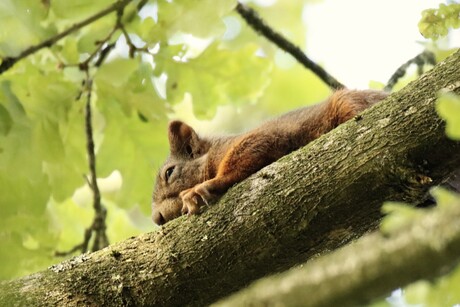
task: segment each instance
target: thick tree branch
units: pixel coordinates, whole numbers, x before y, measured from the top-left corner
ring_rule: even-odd
[[[71,27],[64,31],[34,46],[32,46],[21,52],[18,56],[14,57],[7,57],[3,59],[0,65],[0,74],[4,73],[4,72],[13,67],[15,63],[40,50],[44,48],[49,47],[68,35],[82,28],[107,15],[113,12],[121,10],[129,4],[133,0],[119,0],[107,8],[80,22],[75,24]]]
[[[302,266],[279,275],[262,279],[246,289],[214,305],[221,306],[292,306],[300,304],[304,306],[358,306],[367,305],[377,298],[387,296],[392,290],[403,286],[422,277],[426,279],[438,276],[443,271],[458,264],[460,257],[460,203],[446,207],[430,209],[424,216],[415,219],[408,225],[389,237],[377,232],[359,239],[356,243],[347,246],[333,253],[311,261]]]
[[[257,32],[261,34],[280,48],[290,54],[300,63],[306,68],[310,70],[314,73],[330,87],[333,89],[338,89],[346,87],[338,81],[320,66],[310,59],[300,48],[289,41],[279,33],[275,31],[264,22],[257,14],[254,10],[238,2],[236,9],[243,19]]]
[[[450,90],[460,95],[460,52],[457,52],[417,80],[379,104],[299,150],[270,165],[228,191],[218,203],[199,216],[178,218],[161,227],[158,232],[141,235],[97,252],[83,255],[31,276],[0,284],[0,305],[9,305],[13,302],[28,306],[71,305],[110,306],[125,305],[206,305],[245,286],[250,282],[271,273],[284,270],[318,255],[335,249],[376,228],[381,218],[380,207],[385,200],[418,202],[426,197],[429,188],[442,182],[460,165],[460,144],[445,138],[444,122],[437,116],[434,105],[439,90]]]

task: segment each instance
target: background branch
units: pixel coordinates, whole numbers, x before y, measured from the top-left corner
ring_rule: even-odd
[[[91,240],[93,237],[93,244],[91,248],[93,252],[101,249],[109,245],[109,241],[106,232],[106,218],[107,212],[101,201],[101,194],[97,182],[96,161],[96,157],[93,133],[91,105],[92,89],[92,80],[89,73],[89,67],[87,63],[85,65],[81,64],[80,66],[85,68],[86,79],[83,83],[84,88],[81,92],[86,92],[85,117],[85,131],[87,143],[87,150],[88,162],[90,174],[89,178],[85,177],[93,195],[93,200],[94,216],[92,224],[85,230],[83,242],[75,246],[68,251],[63,252],[59,251],[54,252],[56,256],[66,256],[79,251],[83,253],[87,252]]]
[[[419,76],[423,73],[423,69],[424,65],[429,64],[434,66],[436,63],[436,61],[434,53],[428,50],[426,50],[406,62],[399,67],[390,78],[384,88],[385,91],[391,91],[396,84],[399,80],[401,78],[407,73],[407,69],[414,63],[417,67],[417,72]]]
[[[96,251],[109,245],[108,239],[106,233],[106,209],[102,207],[100,191],[97,183],[96,162],[96,157],[94,145],[92,121],[91,104],[92,84],[92,80],[89,75],[88,70],[86,82],[87,90],[87,96],[85,118],[85,123],[87,142],[87,150],[90,174],[91,189],[93,193],[93,207],[95,212],[95,216],[91,228],[95,234],[95,238],[93,244],[92,251]],[[82,252],[86,252],[86,250],[82,250]]]
[[[338,89],[346,87],[321,67],[309,58],[300,48],[289,41],[279,33],[275,31],[263,21],[253,9],[248,7],[241,3],[238,3],[236,9],[240,15],[247,23],[250,26],[257,32],[261,34],[280,48],[290,54],[300,63],[306,68],[310,70],[314,73],[332,89]]]
[[[74,25],[68,29],[38,44],[30,47],[23,51],[16,57],[7,57],[2,59],[2,63],[0,65],[0,74],[4,73],[4,72],[13,67],[15,63],[24,58],[44,48],[51,46],[63,38],[77,30],[78,30],[107,15],[115,11],[119,11],[129,4],[133,0],[120,0],[107,8],[96,14]]]

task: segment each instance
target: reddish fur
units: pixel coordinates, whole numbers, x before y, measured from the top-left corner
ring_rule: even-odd
[[[339,90],[334,93],[324,102],[313,106],[295,110],[262,124],[259,128],[240,135],[217,138],[200,138],[193,129],[184,123],[177,121],[171,123],[169,129],[169,135],[171,154],[159,174],[154,192],[153,211],[152,217],[156,224],[162,224],[183,214],[196,214],[200,212],[200,207],[225,193],[228,188],[244,179],[283,156],[303,146],[342,123],[352,118],[368,107],[385,98],[388,94],[378,91],[365,91]],[[166,170],[174,165],[173,175],[167,181],[165,175]],[[186,149],[192,149],[191,155]]]

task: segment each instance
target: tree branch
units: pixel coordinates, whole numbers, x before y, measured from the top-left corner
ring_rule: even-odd
[[[13,67],[15,63],[32,54],[44,48],[49,47],[68,35],[111,13],[122,9],[128,5],[132,0],[120,0],[98,13],[74,25],[68,29],[38,44],[30,47],[23,51],[16,57],[7,57],[3,59],[0,65],[0,74],[4,73],[4,72]]]
[[[426,50],[406,62],[398,68],[390,78],[384,88],[385,91],[391,91],[396,84],[399,80],[401,78],[406,74],[408,68],[413,64],[417,65],[417,70],[419,77],[423,73],[423,69],[424,65],[428,64],[435,65],[436,63],[435,55],[429,50]]]
[[[93,223],[91,227],[95,234],[95,239],[93,244],[92,251],[96,251],[109,245],[108,239],[106,233],[106,226],[105,222],[106,216],[106,212],[101,203],[101,197],[99,188],[97,183],[96,164],[96,156],[94,146],[91,106],[92,80],[89,75],[88,70],[86,82],[87,86],[87,98],[85,116],[85,126],[87,141],[87,148],[90,176],[91,189],[93,193],[93,207],[95,211],[95,215]],[[82,250],[82,252],[86,252],[88,250]]]
[[[457,265],[460,257],[460,202],[446,207],[432,208],[422,216],[414,219],[411,223],[391,236],[386,236],[379,232],[368,235],[349,245],[330,254],[311,261],[297,268],[279,275],[265,278],[256,282],[244,290],[214,305],[216,306],[292,306],[302,302],[302,306],[358,306],[367,305],[377,298],[386,296],[393,290],[408,284],[422,277],[427,279],[436,277],[447,268]]]
[[[428,189],[444,181],[460,164],[460,143],[446,139],[444,124],[434,109],[438,91],[447,89],[460,95],[460,50],[404,88],[363,113],[358,118],[349,121],[297,151],[268,166],[229,190],[216,205],[209,207],[201,216],[181,217],[162,226],[159,231],[133,238],[94,253],[82,255],[30,276],[0,284],[0,305],[20,304],[31,306],[70,305],[110,306],[125,305],[188,305],[203,306],[246,286],[249,282],[273,272],[279,272],[341,246],[375,229],[379,223],[381,202],[388,200],[418,203],[427,196]]]
[[[89,74],[89,67],[85,60],[84,64],[80,64],[79,67],[84,67],[86,75],[86,79],[83,83],[84,88],[81,93],[86,92],[85,117],[85,129],[87,144],[88,166],[89,164],[90,177],[85,177],[93,195],[93,200],[94,216],[92,224],[85,230],[83,242],[75,246],[68,251],[63,252],[59,251],[54,252],[56,256],[66,256],[79,251],[83,253],[87,252],[90,241],[94,236],[93,244],[91,251],[96,251],[108,246],[109,244],[108,238],[106,234],[106,209],[102,204],[100,191],[97,183],[96,158],[93,133],[91,105],[92,89],[92,80]]]
[[[310,70],[314,73],[324,82],[333,89],[340,89],[346,87],[321,67],[309,58],[300,48],[289,41],[279,33],[275,31],[262,20],[253,9],[248,7],[241,3],[238,3],[236,9],[242,18],[257,32],[261,34],[281,49],[290,54],[300,63],[306,68]]]

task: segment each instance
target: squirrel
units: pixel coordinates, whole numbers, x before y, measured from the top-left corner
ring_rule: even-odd
[[[354,90],[342,89],[336,91],[327,99],[321,103],[311,106],[301,108],[267,121],[257,128],[241,134],[221,137],[202,137],[197,134],[192,127],[180,121],[172,121],[169,125],[168,135],[170,147],[170,155],[159,172],[153,194],[152,211],[152,219],[156,224],[161,225],[184,214],[198,214],[201,207],[220,197],[232,186],[282,157],[300,148],[355,116],[365,109],[387,97],[387,92],[371,90]]]

